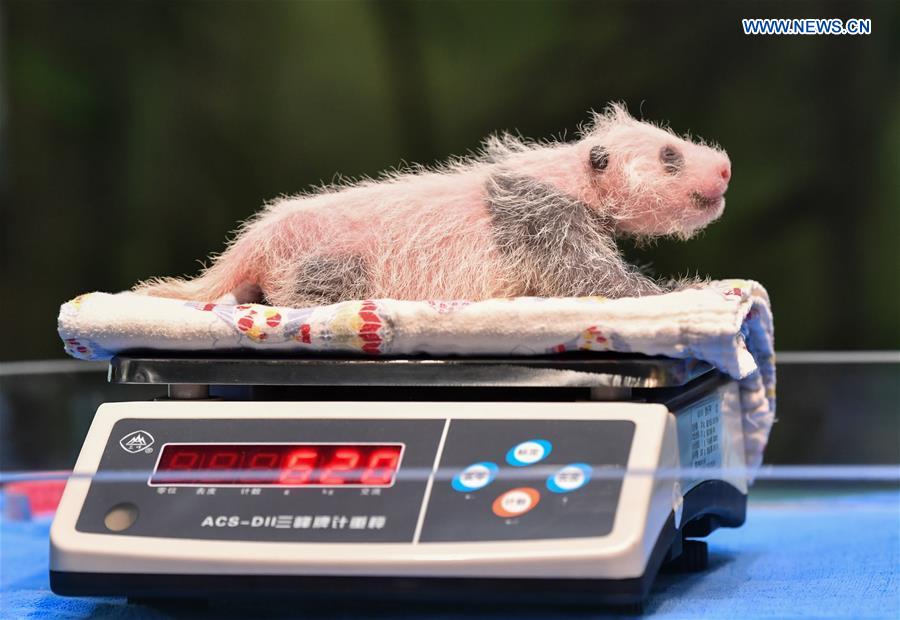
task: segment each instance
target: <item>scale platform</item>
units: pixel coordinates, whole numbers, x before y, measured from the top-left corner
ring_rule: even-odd
[[[110,361],[111,382],[169,385],[169,397],[152,402],[105,403],[98,409],[51,529],[51,588],[61,595],[199,599],[241,596],[285,596],[315,599],[471,601],[567,604],[629,604],[643,600],[659,570],[703,570],[707,555],[703,538],[720,526],[737,527],[744,522],[747,497],[741,412],[737,384],[703,362],[618,354],[573,354],[530,358],[415,358],[123,356]]]

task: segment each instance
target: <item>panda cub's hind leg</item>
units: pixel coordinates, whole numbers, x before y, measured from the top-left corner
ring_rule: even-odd
[[[259,285],[251,282],[244,282],[217,301],[220,303],[234,303],[238,304],[255,303],[263,303],[265,299],[263,292]]]
[[[368,297],[371,288],[370,277],[366,263],[362,257],[357,255],[345,255],[341,256],[317,256],[306,260],[296,269],[290,283],[286,283],[282,293],[268,296],[270,303],[299,307],[315,305],[323,305]]]

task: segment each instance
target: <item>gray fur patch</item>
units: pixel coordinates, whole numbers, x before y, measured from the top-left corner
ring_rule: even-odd
[[[514,262],[525,283],[523,294],[546,296],[592,296],[619,297],[655,294],[662,290],[656,283],[625,262],[615,243],[611,222],[588,205],[563,194],[554,188],[531,178],[498,172],[487,183],[488,202],[487,206],[492,219],[494,237],[501,252]]]
[[[316,257],[302,264],[298,271],[296,281],[297,296],[315,304],[327,304],[350,300],[366,298],[370,289],[368,272],[365,262],[360,256],[349,255],[347,256],[326,256]]]
[[[589,158],[592,168],[598,172],[602,172],[607,169],[609,161],[609,152],[604,146],[594,146],[590,151]]]
[[[685,162],[684,157],[680,151],[674,147],[667,145],[661,148],[659,156],[660,160],[663,164],[665,171],[669,174],[673,175],[679,173],[684,166]]]

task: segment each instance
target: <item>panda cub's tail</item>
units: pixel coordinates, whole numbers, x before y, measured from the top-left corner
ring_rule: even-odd
[[[134,292],[151,296],[206,302],[216,301],[229,294],[233,294],[237,303],[244,303],[261,301],[262,294],[255,281],[255,271],[253,267],[256,258],[252,247],[247,238],[241,238],[234,243],[197,277],[192,279],[167,277],[153,278],[140,282],[133,288]]]

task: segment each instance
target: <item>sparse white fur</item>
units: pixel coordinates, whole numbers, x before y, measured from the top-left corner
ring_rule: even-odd
[[[323,186],[310,193],[278,199],[242,225],[225,251],[195,280],[164,278],[138,284],[137,291],[153,295],[210,301],[232,292],[241,301],[265,300],[275,305],[301,306],[362,297],[416,299],[480,299],[530,294],[550,296],[597,295],[612,297],[658,293],[664,288],[625,263],[614,242],[617,234],[647,239],[665,235],[687,238],[721,214],[731,165],[723,151],[683,140],[670,131],[631,118],[622,106],[611,105],[586,128],[577,142],[529,142],[506,133],[489,138],[476,156],[452,159],[436,168],[413,166],[372,179]],[[672,148],[683,158],[676,172],[667,171],[660,160],[662,147]],[[592,163],[592,149],[605,148],[609,160],[601,170]]]

